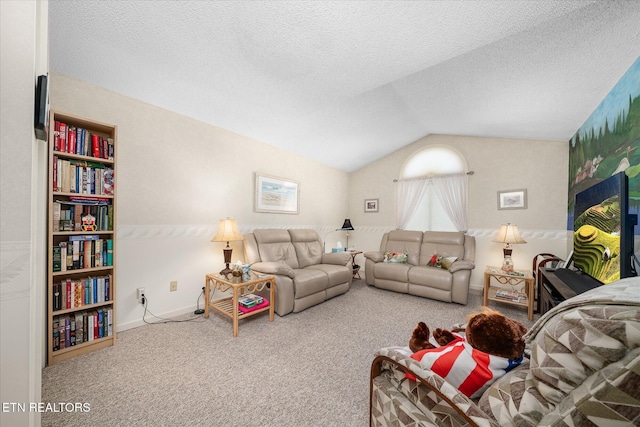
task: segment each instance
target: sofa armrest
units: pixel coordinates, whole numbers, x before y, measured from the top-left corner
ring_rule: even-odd
[[[388,347],[377,350],[371,369],[371,389],[373,385],[373,379],[386,369],[399,370],[402,376],[407,373],[412,374],[424,392],[420,393],[421,405],[429,409],[434,417],[455,418],[455,425],[466,426],[485,426],[498,427],[499,424],[479,408],[476,403],[463,394],[455,387],[445,381],[442,377],[427,369],[422,368],[417,361],[410,357],[411,351],[406,347]],[[406,395],[406,391],[397,390]]]
[[[475,263],[471,261],[467,260],[458,260],[451,264],[449,270],[452,274],[453,273],[460,270],[473,270],[475,267]]]
[[[277,262],[261,262],[255,263],[251,265],[251,270],[259,272],[265,274],[270,274],[287,276],[291,278],[295,278],[295,273],[291,267],[283,261]]]
[[[379,251],[368,251],[363,254],[365,258],[370,260],[374,262],[382,262],[384,259],[384,253],[383,253]]]
[[[324,264],[331,264],[345,266],[352,260],[351,255],[347,252],[337,252],[335,253],[323,253],[321,263]]]

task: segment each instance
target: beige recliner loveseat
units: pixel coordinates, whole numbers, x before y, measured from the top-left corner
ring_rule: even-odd
[[[365,252],[365,276],[367,284],[379,288],[416,295],[442,301],[467,304],[471,270],[475,268],[475,238],[462,232],[449,232],[394,230],[383,235],[379,251]],[[388,262],[394,253],[401,254],[399,262]],[[436,266],[428,265],[435,254],[438,261]],[[449,257],[449,263],[443,263]]]
[[[244,244],[245,262],[251,265],[251,270],[258,273],[275,275],[275,312],[281,316],[294,312],[299,312],[333,297],[346,293],[349,289],[353,279],[352,258],[349,253],[324,253],[323,243],[318,233],[310,229],[258,229],[251,233],[244,235]]]

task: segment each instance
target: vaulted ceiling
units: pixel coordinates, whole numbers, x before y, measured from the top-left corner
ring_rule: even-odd
[[[640,54],[640,2],[636,1],[326,1],[78,1],[50,0],[50,66],[52,70],[270,144],[345,171],[353,171],[428,134],[444,134],[569,140]]]

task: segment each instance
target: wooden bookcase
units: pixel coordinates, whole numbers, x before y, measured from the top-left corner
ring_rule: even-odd
[[[51,110],[49,123],[48,194],[48,234],[47,333],[48,366],[76,356],[115,344],[116,250],[116,168],[117,126],[110,125]]]

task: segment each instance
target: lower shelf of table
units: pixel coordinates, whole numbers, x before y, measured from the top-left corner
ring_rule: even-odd
[[[209,303],[210,308],[212,308],[225,315],[233,318],[234,314],[232,297],[230,297],[217,300]],[[261,308],[247,313],[244,313],[238,310],[238,319],[249,317],[269,310],[271,303],[269,305]]]
[[[525,300],[519,302],[517,301],[513,301],[509,299],[501,298],[496,296],[497,291],[502,290],[502,288],[490,287],[488,291],[488,295],[487,299],[491,301],[495,301],[527,308],[529,307],[529,302],[527,297]]]

